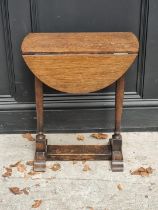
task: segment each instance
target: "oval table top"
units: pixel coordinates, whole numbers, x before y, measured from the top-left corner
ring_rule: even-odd
[[[75,93],[87,93],[97,91],[110,85],[120,78],[128,69],[134,61],[138,53],[139,44],[135,35],[129,32],[92,32],[86,33],[31,33],[26,36],[22,44],[22,54],[26,63],[35,76],[47,85],[62,92]]]

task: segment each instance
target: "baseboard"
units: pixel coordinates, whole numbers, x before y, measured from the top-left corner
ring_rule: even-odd
[[[60,133],[88,132],[104,132],[113,131],[114,125],[114,108],[98,109],[88,109],[57,109],[45,110],[45,132]],[[135,108],[124,108],[122,124],[122,131],[158,131],[158,107],[139,107]],[[4,111],[0,110],[0,133],[15,133],[32,132],[36,132],[36,115],[35,110],[12,110]]]

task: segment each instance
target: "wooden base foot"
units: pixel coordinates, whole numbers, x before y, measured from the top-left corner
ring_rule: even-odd
[[[113,172],[122,172],[124,167],[123,165],[123,161],[122,146],[122,138],[120,134],[114,134],[110,140],[112,152],[112,157],[111,168]]]
[[[45,136],[43,133],[39,133],[36,137],[36,149],[34,165],[34,171],[40,172],[44,172],[46,168],[46,161],[55,161],[57,160],[62,161],[66,161],[79,160],[77,161],[86,160],[110,160],[112,161],[111,165],[113,173],[114,172],[119,172],[123,171],[123,165],[122,144],[122,138],[120,134],[114,134],[110,140],[110,144],[108,145],[47,145],[47,141]]]
[[[44,134],[42,133],[40,133],[36,135],[36,150],[35,154],[34,167],[34,171],[39,172],[44,172],[46,169],[46,162],[47,146],[47,140]]]

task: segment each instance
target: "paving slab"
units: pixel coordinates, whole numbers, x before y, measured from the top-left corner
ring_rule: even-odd
[[[72,161],[63,161],[47,162],[47,168],[45,173],[38,173],[34,175],[27,174],[32,170],[32,166],[25,165],[28,160],[33,160],[35,147],[35,142],[29,141],[22,136],[22,134],[10,134],[0,135],[0,210],[26,210],[33,209],[32,206],[35,200],[42,200],[41,205],[36,209],[43,210],[158,210],[158,132],[144,133],[123,133],[123,146],[124,162],[125,168],[124,172],[115,173],[110,171],[110,162],[106,161],[88,161],[85,163],[81,161],[74,162]],[[83,134],[85,138],[84,141],[77,141],[77,134],[47,134],[49,144],[72,144],[76,145],[83,144],[107,144],[109,140],[98,140],[91,137],[91,134],[87,133]],[[150,166],[154,169],[153,173],[146,177],[131,175],[130,170],[134,170],[142,166],[146,168]],[[6,167],[17,162],[19,161],[26,166],[26,171],[22,172],[17,171],[17,167],[12,168],[12,175],[9,177],[3,177]],[[29,188],[29,191],[28,195],[23,194],[15,195],[8,189],[12,187],[18,187],[18,189]],[[61,167],[59,171],[53,171],[51,168],[54,163],[59,163]],[[83,171],[83,168],[86,163],[91,169],[87,171]],[[109,132],[109,137],[112,135]],[[120,190],[118,185],[122,188]]]

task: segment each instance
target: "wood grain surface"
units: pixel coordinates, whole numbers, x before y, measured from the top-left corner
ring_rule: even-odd
[[[117,52],[130,53],[137,53],[138,51],[138,45],[139,47],[138,41],[136,37],[133,33],[127,32],[92,32],[86,33],[88,32],[84,33],[31,33],[25,37],[25,38],[22,45],[22,50],[23,54],[34,53],[113,53]]]
[[[107,32],[97,32],[95,33],[31,33],[25,38],[22,44],[22,50],[24,59],[30,69],[38,79],[50,87],[63,92],[74,93],[87,93],[96,91],[104,88],[110,85],[122,76],[133,62],[138,53],[138,42],[136,37],[134,34],[127,32]]]
[[[137,54],[123,54],[118,55],[102,54],[81,54],[79,55],[71,54],[69,55],[23,55],[25,61],[30,69],[37,78],[50,87],[63,92],[74,93],[84,93],[93,92],[106,87],[110,85],[122,76],[133,62]]]
[[[59,155],[63,154],[61,155],[67,155],[67,154],[71,155],[76,154],[93,155],[98,154],[102,155],[100,154],[105,154],[105,151],[111,151],[110,145],[48,145],[47,152],[50,154]]]
[[[51,161],[51,160],[55,161],[56,160],[64,161],[77,160],[79,161],[83,160],[87,161],[85,160],[111,160],[111,146],[109,145],[48,145],[47,147],[48,151],[47,156],[47,160]]]

